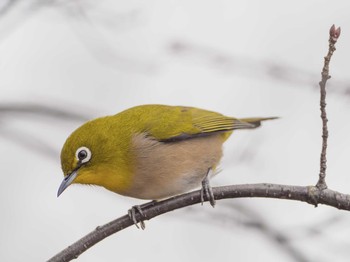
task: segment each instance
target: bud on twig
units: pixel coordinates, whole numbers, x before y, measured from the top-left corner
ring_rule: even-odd
[[[337,29],[333,23],[332,27],[331,27],[329,32],[330,36],[335,43],[339,37],[341,32],[341,28],[339,26]]]

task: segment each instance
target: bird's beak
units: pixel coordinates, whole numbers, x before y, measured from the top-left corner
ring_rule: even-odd
[[[70,185],[71,185],[75,178],[76,178],[77,174],[77,170],[74,171],[66,176],[65,177],[60,186],[57,193],[57,197],[59,197],[62,192]]]

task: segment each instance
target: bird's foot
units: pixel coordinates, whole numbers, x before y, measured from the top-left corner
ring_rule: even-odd
[[[146,217],[143,212],[142,209],[149,207],[154,205],[157,201],[152,201],[141,205],[137,205],[130,207],[132,208],[128,210],[128,214],[130,218],[133,222],[137,228],[141,228],[143,231],[145,228],[145,224],[144,219],[145,221]],[[136,217],[136,213],[139,213],[141,217],[139,222],[137,221]],[[139,227],[138,222],[140,225]]]
[[[128,210],[128,215],[133,222],[136,227],[139,228],[141,227],[142,230],[146,229],[145,228],[145,223],[142,219],[145,217],[141,207],[140,205],[134,205],[136,206],[132,206],[131,209]],[[139,213],[141,216],[140,222],[140,227],[139,227],[136,217],[136,213]]]
[[[202,206],[205,199],[205,198],[208,199],[212,207],[215,207],[216,202],[214,196],[213,191],[210,185],[209,180],[209,175],[211,171],[213,170],[209,169],[206,176],[205,177],[202,182],[201,195],[201,200]]]

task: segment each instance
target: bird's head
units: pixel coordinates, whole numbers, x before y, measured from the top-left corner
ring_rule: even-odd
[[[69,186],[73,183],[86,184],[94,184],[99,185],[99,175],[97,171],[100,166],[107,160],[102,156],[105,156],[106,146],[105,140],[101,132],[101,124],[104,121],[96,120],[88,122],[80,127],[71,134],[66,141],[61,151],[61,166],[64,176],[64,178],[58,190],[57,197]]]
[[[91,168],[95,165],[98,154],[95,149],[94,143],[90,142],[94,140],[94,133],[87,132],[88,128],[83,125],[83,126],[74,131],[68,138],[65,143],[61,151],[61,166],[64,176],[64,178],[58,190],[57,196],[59,196],[67,187],[73,183],[84,183],[86,180],[86,173],[88,174]]]
[[[103,117],[87,122],[72,133],[66,141],[61,151],[61,166],[64,174],[64,178],[58,190],[57,197],[69,186],[73,183],[96,185],[104,187],[115,192],[121,191],[128,181],[124,175],[127,171],[127,166],[126,162],[131,162],[125,160],[129,147],[129,143],[130,139],[127,139],[118,132],[119,128],[115,128],[119,124],[114,118],[108,117]]]

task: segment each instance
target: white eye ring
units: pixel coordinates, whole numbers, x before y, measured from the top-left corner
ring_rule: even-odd
[[[76,159],[82,163],[84,163],[88,162],[91,158],[92,154],[89,148],[83,146],[83,147],[78,148],[75,155]]]

